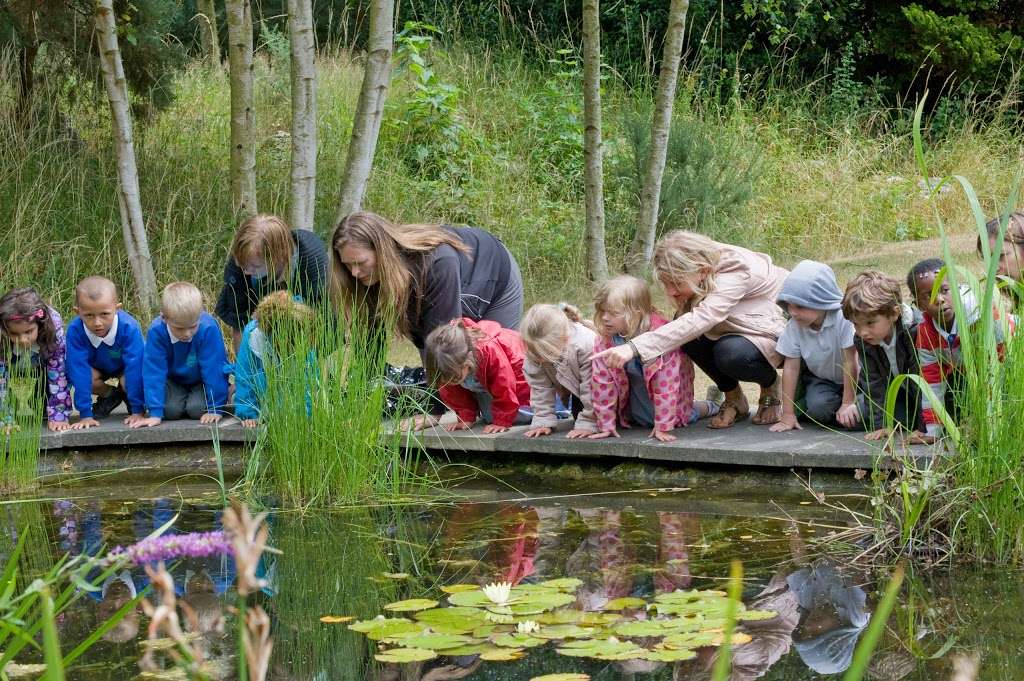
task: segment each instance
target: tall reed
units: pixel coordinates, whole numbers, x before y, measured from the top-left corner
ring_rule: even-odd
[[[36,485],[40,445],[41,427],[44,422],[45,399],[37,371],[23,362],[13,360],[8,362],[1,368],[3,387],[0,391],[0,436],[2,443],[0,450],[4,457],[0,472],[0,492],[24,491]]]
[[[424,481],[416,472],[420,460],[416,448],[403,457],[401,434],[386,431],[384,417],[386,394],[383,353],[384,337],[357,324],[344,325],[325,304],[312,321],[279,323],[261,332],[268,341],[263,366],[267,382],[260,399],[261,420],[266,430],[250,449],[244,481],[257,489],[272,492],[286,505],[299,506],[327,505],[373,498],[395,498]]]

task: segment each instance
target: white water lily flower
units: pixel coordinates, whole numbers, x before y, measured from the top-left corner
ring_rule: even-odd
[[[540,630],[540,625],[535,621],[531,620],[527,620],[517,624],[517,632],[521,634],[530,634]]]
[[[509,601],[512,584],[511,582],[490,583],[483,587],[483,591],[489,600],[498,605],[504,605]]]

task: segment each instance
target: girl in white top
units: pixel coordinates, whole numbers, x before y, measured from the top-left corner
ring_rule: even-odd
[[[551,434],[557,422],[555,411],[556,394],[570,395],[580,403],[581,407],[573,428],[566,436],[571,439],[586,437],[596,431],[591,399],[591,361],[596,335],[590,322],[582,319],[578,309],[568,303],[535,305],[527,311],[520,325],[520,331],[526,350],[524,373],[531,390],[531,403],[534,413],[530,429],[525,433],[525,437],[539,437]]]

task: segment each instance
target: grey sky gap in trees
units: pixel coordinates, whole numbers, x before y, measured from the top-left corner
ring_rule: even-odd
[[[352,135],[347,155],[342,189],[337,214],[337,221],[360,209],[372,166],[391,75],[394,44],[394,0],[373,0],[370,9],[369,35],[364,76],[353,124]]]
[[[158,306],[156,280],[143,219],[133,136],[133,124],[126,81],[117,36],[112,0],[97,0],[95,14],[98,47],[104,84],[110,106],[117,162],[118,184],[118,202],[125,245],[140,301],[147,310],[154,311]]]

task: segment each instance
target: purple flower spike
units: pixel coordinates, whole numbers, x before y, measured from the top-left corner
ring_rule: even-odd
[[[117,547],[110,553],[110,557],[128,556],[133,563],[139,564],[172,560],[185,557],[199,558],[231,553],[231,544],[223,531],[167,535],[143,540],[128,547]]]

